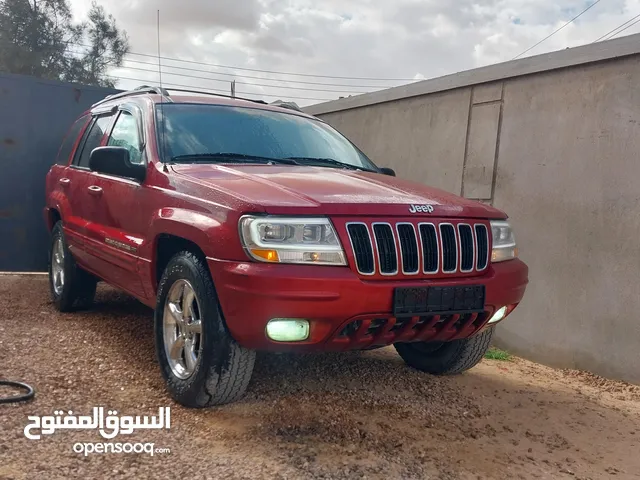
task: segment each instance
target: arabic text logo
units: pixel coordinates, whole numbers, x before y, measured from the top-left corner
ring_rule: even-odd
[[[105,417],[104,407],[93,407],[93,415],[75,416],[72,411],[68,411],[68,415],[64,416],[64,412],[60,410],[54,411],[54,416],[28,416],[29,423],[24,429],[24,435],[31,440],[38,440],[43,435],[49,435],[58,430],[80,430],[84,429],[91,430],[98,430],[102,438],[111,439],[120,434],[127,435],[132,434],[135,430],[148,429],[170,429],[170,407],[160,407],[158,416],[119,416],[117,411],[108,410]],[[35,429],[40,433],[31,433]]]

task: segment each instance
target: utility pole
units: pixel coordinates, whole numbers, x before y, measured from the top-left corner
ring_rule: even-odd
[[[236,83],[234,79],[231,83],[231,97],[234,98],[235,98],[235,89]]]

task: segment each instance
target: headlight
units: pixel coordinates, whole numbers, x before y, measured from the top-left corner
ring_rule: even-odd
[[[254,259],[262,262],[331,265],[347,265],[345,254],[335,231],[328,218],[296,218],[245,216],[240,219],[240,230],[242,241],[247,252]]]
[[[491,258],[492,262],[500,262],[512,259],[517,257],[518,253],[514,234],[511,227],[507,221],[491,221],[492,239],[492,254]]]

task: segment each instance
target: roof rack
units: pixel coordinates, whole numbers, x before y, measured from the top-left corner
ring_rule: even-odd
[[[122,98],[129,96],[151,93],[161,95],[167,98],[170,97],[168,92],[165,88],[143,85],[134,89],[110,95],[92,105],[94,107],[115,99]]]
[[[183,93],[192,93],[197,94],[214,96],[233,99],[243,100],[261,104],[267,104],[267,102],[260,100],[252,99],[241,97],[228,95],[206,91],[193,90],[187,89],[171,88],[171,87],[166,90]]]
[[[260,100],[246,98],[205,91],[187,89],[173,88],[166,88],[155,86],[142,85],[133,89],[108,96],[91,106],[94,107],[115,99],[144,94],[157,94],[162,96],[171,102],[171,98],[169,91],[184,93],[190,93],[204,95],[208,95],[226,98],[242,100],[266,105],[270,105],[301,112],[302,111],[295,102],[287,102],[280,100],[270,103]]]
[[[302,109],[294,102],[288,102],[280,100],[276,100],[276,101],[270,103],[269,105],[275,106],[300,112],[302,112]]]

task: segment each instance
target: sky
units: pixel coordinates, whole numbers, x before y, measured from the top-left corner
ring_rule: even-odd
[[[160,46],[163,84],[168,86],[218,90],[229,93],[231,80],[236,80],[236,95],[267,100],[289,100],[304,106],[345,96],[368,92],[510,60],[542,39],[590,5],[594,0],[336,0],[140,0],[114,1],[98,0],[128,34],[132,51],[122,68],[112,70],[109,74],[119,79],[119,88],[132,88],[142,84],[158,84],[157,10],[160,10]],[[574,22],[525,55],[530,56],[593,42],[640,13],[640,0],[601,0],[595,6]],[[90,7],[92,0],[70,0],[75,19],[82,19]],[[621,33],[618,37],[640,32],[639,23]]]

